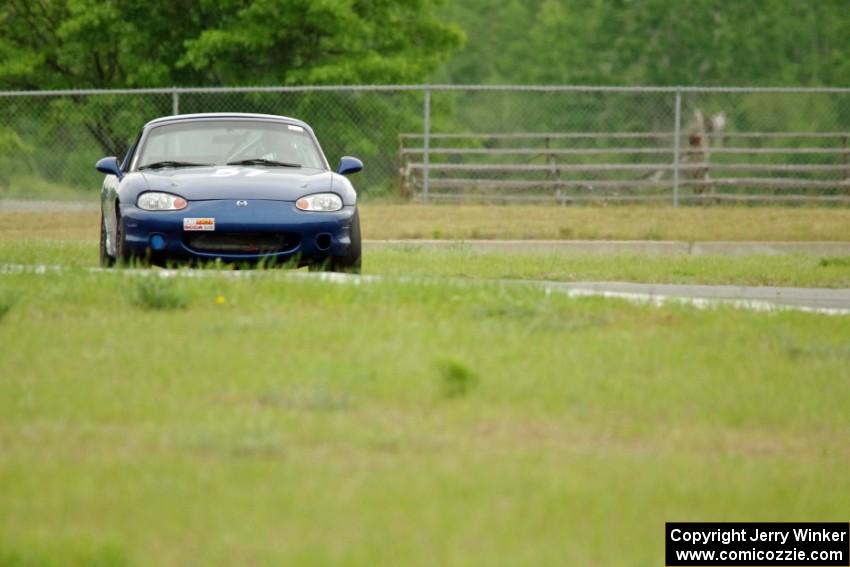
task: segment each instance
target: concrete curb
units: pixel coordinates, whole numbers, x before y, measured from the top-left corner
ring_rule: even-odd
[[[281,270],[249,270],[239,271],[223,270],[159,269],[114,269],[93,267],[83,268],[86,272],[133,276],[203,278],[218,277],[232,279],[248,279],[256,277],[269,277],[281,279],[304,279],[354,285],[362,285],[380,282],[398,282],[463,286],[476,285],[523,286],[541,289],[548,293],[560,293],[572,297],[605,297],[660,306],[671,303],[687,304],[700,309],[721,306],[758,311],[792,310],[830,315],[850,316],[850,289],[737,286],[733,285],[674,284],[614,282],[563,282],[540,280],[507,280],[452,278],[419,278],[413,277],[304,272]],[[41,275],[60,274],[79,269],[60,265],[0,264],[0,275],[31,274]]]
[[[772,305],[807,310],[820,310],[837,314],[850,314],[850,289],[809,288],[765,286],[639,283],[623,282],[547,282],[546,285],[575,293],[586,293],[592,295],[606,295],[611,296],[661,298],[666,300],[683,299],[711,302],[712,301],[752,304],[749,308],[756,308],[760,305]]]

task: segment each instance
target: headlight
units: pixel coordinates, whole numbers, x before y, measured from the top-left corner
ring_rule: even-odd
[[[341,210],[343,205],[341,198],[337,194],[331,193],[320,193],[303,197],[297,200],[295,205],[299,210],[306,211],[331,212]]]
[[[147,192],[140,195],[137,200],[137,206],[142,209],[150,211],[158,211],[179,210],[184,209],[187,205],[187,201],[183,198],[172,194],[157,192]]]

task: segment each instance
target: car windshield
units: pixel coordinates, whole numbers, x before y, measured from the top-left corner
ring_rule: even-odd
[[[325,163],[310,134],[301,126],[277,122],[252,120],[185,120],[180,122],[153,127],[139,151],[136,169],[154,169],[170,167],[188,167],[204,165],[242,165],[276,167],[303,167],[325,169]]]

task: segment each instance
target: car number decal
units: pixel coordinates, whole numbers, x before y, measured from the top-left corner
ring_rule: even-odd
[[[183,218],[183,227],[184,231],[215,231],[215,218]]]
[[[213,171],[211,175],[215,177],[227,177],[238,176],[240,173],[244,173],[246,177],[253,177],[267,173],[267,171],[258,169],[246,168],[222,167]]]

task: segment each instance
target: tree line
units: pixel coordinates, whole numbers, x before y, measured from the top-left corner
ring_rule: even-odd
[[[521,0],[170,0],[0,0],[0,90],[205,86],[369,84],[428,83],[648,85],[756,85],[789,86],[846,85],[850,72],[850,3],[842,0]],[[170,112],[170,102],[163,97],[115,98],[104,96],[44,100],[1,100],[0,159],[10,167],[40,168],[60,173],[66,160],[80,158],[78,131],[85,131],[101,153],[121,154],[142,121]],[[327,126],[351,123],[335,142],[375,137],[373,144],[392,144],[397,131],[421,127],[420,117],[410,113],[419,104],[413,95],[402,104],[376,97],[340,97],[333,105],[307,94],[287,102],[287,112]],[[537,111],[553,115],[552,128],[570,128],[569,112],[583,112],[627,122],[639,112],[669,115],[669,101],[613,107],[602,99],[565,107],[561,100],[543,104]],[[468,107],[457,97],[445,99],[437,122],[444,129],[472,128],[470,121],[494,109],[486,107],[460,114],[456,109]],[[227,101],[228,110],[273,108],[278,104],[247,95]],[[499,116],[507,122],[522,121],[525,109],[506,103]],[[848,119],[837,109],[820,110],[821,121]],[[381,124],[392,124],[395,131],[378,135]],[[358,117],[373,126],[370,132],[352,120]],[[34,160],[33,154],[52,145],[53,149]],[[197,101],[196,110],[219,110]],[[30,156],[9,165],[10,155]]]

